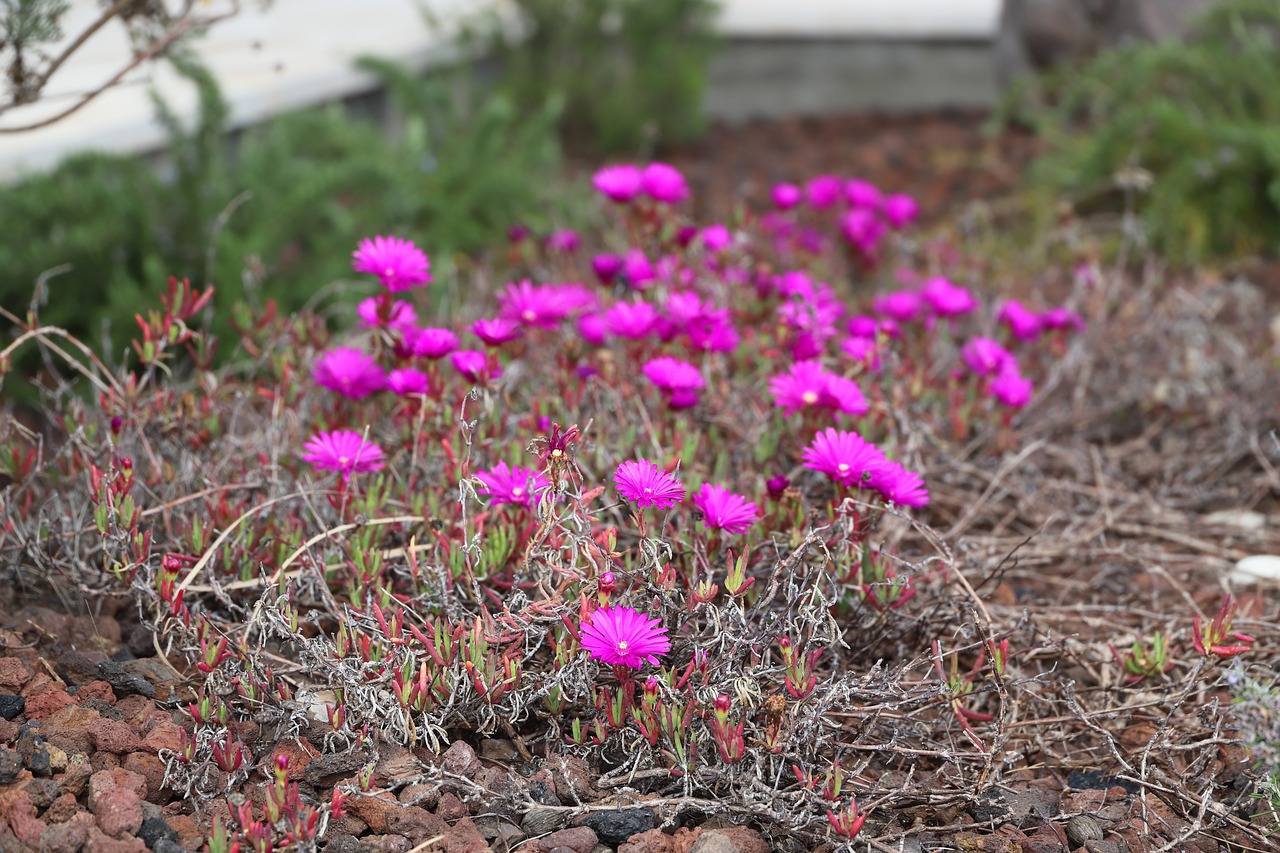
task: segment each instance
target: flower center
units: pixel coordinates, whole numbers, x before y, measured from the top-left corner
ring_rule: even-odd
[[[522,495],[524,491],[523,487],[518,487],[513,488],[513,495],[518,497]]]
[[[643,491],[646,495],[654,493],[652,487],[644,487]]]
[[[617,644],[618,651],[626,651],[629,645],[628,641],[624,640],[620,640]]]
[[[338,461],[340,465],[344,466],[348,465],[350,461],[349,457],[345,456],[338,456]]]
[[[807,391],[802,395],[802,399],[807,405],[811,405],[817,402],[818,396],[814,391]]]
[[[526,309],[521,315],[523,319],[527,322],[531,322],[536,319],[536,312],[531,309]]]
[[[839,463],[836,469],[842,473],[846,472],[850,470],[850,466],[846,463]]]

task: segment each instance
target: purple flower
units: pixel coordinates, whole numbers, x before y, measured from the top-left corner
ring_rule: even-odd
[[[1019,340],[1028,341],[1037,339],[1043,330],[1040,316],[1015,300],[1007,300],[1000,304],[996,314],[996,319],[1008,327],[1012,335]]]
[[[635,289],[645,289],[646,285],[656,277],[653,265],[643,251],[637,248],[629,249],[623,259],[622,273],[628,285]]]
[[[862,487],[887,460],[878,447],[852,432],[828,428],[816,434],[814,440],[804,451],[803,458],[805,467],[825,474],[844,486]]]
[[[469,330],[487,346],[497,346],[515,339],[521,335],[521,327],[511,320],[499,317],[480,319],[474,322]]]
[[[651,360],[644,365],[642,372],[654,385],[665,392],[695,392],[705,387],[705,381],[697,367],[686,362],[670,357],[665,356]]]
[[[923,507],[929,503],[929,495],[921,475],[907,470],[901,465],[893,460],[885,459],[882,465],[871,472],[869,486],[881,494],[885,500],[899,506]]]
[[[830,175],[822,175],[811,179],[806,186],[806,193],[810,206],[816,209],[824,209],[832,206],[839,200],[842,190],[842,181],[838,177]]]
[[[720,352],[732,352],[738,345],[740,338],[733,323],[729,309],[721,309],[703,315],[689,322],[685,329],[693,348],[701,351]]]
[[[1016,357],[998,342],[990,338],[982,337],[974,337],[962,349],[962,358],[973,373],[980,376],[990,376],[1000,371],[1012,363],[1016,367]]]
[[[593,176],[592,183],[596,190],[615,202],[627,203],[641,193],[643,186],[641,170],[636,166],[630,164],[614,165],[600,168]]]
[[[783,409],[789,415],[806,408],[826,408],[860,416],[867,413],[869,406],[857,385],[850,380],[828,373],[817,360],[805,360],[794,363],[786,373],[772,377],[769,381],[769,389],[775,400],[775,404]]]
[[[353,254],[353,266],[356,271],[378,276],[381,282],[389,291],[396,292],[406,290],[418,285],[432,281],[428,257],[410,241],[395,237],[377,236],[361,241],[357,250]]]
[[[855,336],[851,336],[840,342],[841,350],[853,360],[864,365],[871,370],[878,370],[880,365],[879,350],[879,345],[875,339]]]
[[[952,317],[971,312],[979,307],[978,301],[969,290],[954,284],[944,277],[933,277],[926,282],[920,293],[921,298],[930,305],[935,313],[941,317]]]
[[[843,414],[860,417],[868,413],[869,405],[859,387],[853,380],[834,374],[828,374],[826,392],[830,407]]]
[[[501,375],[501,368],[495,364],[491,366],[488,361],[484,352],[471,350],[460,350],[452,353],[450,357],[452,365],[456,371],[469,381],[482,384],[490,379]]]
[[[704,483],[693,499],[694,505],[703,513],[705,525],[708,529],[719,529],[732,534],[745,533],[755,522],[760,515],[757,505],[738,494],[729,491],[727,487]]]
[[[885,219],[892,228],[899,229],[906,227],[917,219],[919,212],[918,205],[912,196],[902,194],[888,195],[884,200],[882,212]]]
[[[847,211],[842,217],[840,222],[841,232],[847,241],[864,256],[873,257],[886,232],[886,226],[867,208],[856,207]]]
[[[877,296],[873,302],[873,310],[878,314],[883,315],[901,323],[907,322],[915,318],[920,312],[922,305],[920,296],[910,290],[900,290]]]
[[[1016,363],[1004,365],[995,376],[989,381],[988,390],[991,395],[1004,405],[1010,408],[1023,408],[1030,402],[1033,392],[1033,381],[1022,376],[1018,370]]]
[[[404,343],[414,357],[435,360],[440,359],[456,350],[459,344],[458,338],[451,330],[443,328],[416,328],[404,330]]]
[[[615,472],[614,481],[620,495],[640,507],[656,506],[662,509],[667,509],[684,499],[685,488],[675,476],[660,469],[651,461],[642,459],[625,461],[619,465]]]
[[[1077,331],[1084,331],[1086,322],[1078,314],[1064,307],[1056,307],[1041,314],[1039,319],[1043,327],[1047,329],[1057,330],[1069,328],[1073,328]]]
[[[429,393],[430,385],[428,377],[420,371],[412,368],[402,368],[391,371],[387,380],[387,388],[399,396],[415,395],[424,395]]]
[[[876,211],[880,209],[884,200],[883,193],[874,185],[867,181],[859,179],[854,179],[847,182],[844,187],[846,201],[854,208],[862,209],[870,211]]]
[[[796,185],[788,183],[779,183],[773,186],[771,195],[774,206],[779,210],[788,210],[799,204],[803,197],[801,189]]]
[[[552,285],[536,286],[526,279],[516,283],[509,283],[499,298],[501,316],[526,326],[535,326],[543,328],[553,328],[586,301],[582,294],[566,285],[557,287]]]
[[[548,250],[567,253],[575,251],[581,245],[581,239],[577,232],[570,229],[558,229],[546,238],[545,245]]]
[[[785,475],[779,475],[766,480],[766,489],[769,496],[775,500],[780,499],[790,485],[790,479]]]
[[[718,253],[732,245],[734,238],[728,228],[721,224],[715,224],[703,229],[699,235],[703,245],[709,252]]]
[[[602,284],[607,285],[611,284],[623,268],[624,262],[620,256],[609,254],[597,254],[591,258],[592,269]]]
[[[675,204],[687,199],[689,192],[684,176],[676,169],[666,163],[654,162],[646,166],[642,174],[642,183],[644,191],[657,202],[668,204]]]
[[[549,482],[543,474],[534,470],[521,467],[509,467],[506,462],[500,461],[490,470],[477,472],[475,476],[483,482],[483,487],[477,489],[477,493],[488,496],[492,505],[508,504],[529,507],[533,506],[539,491],[549,487]]]
[[[345,482],[352,474],[381,470],[384,466],[383,450],[375,443],[366,439],[359,433],[347,429],[317,433],[304,445],[307,452],[302,458],[319,469],[338,471]]]
[[[357,313],[362,325],[369,327],[406,328],[414,325],[417,320],[416,312],[412,304],[398,300],[391,303],[388,320],[384,323],[380,316],[380,306],[381,300],[376,297],[370,297],[360,302],[357,307]]]
[[[631,340],[642,339],[649,335],[656,327],[659,317],[657,310],[652,304],[645,302],[630,303],[626,302],[616,302],[605,314],[603,318],[605,331],[614,335]]]
[[[366,397],[385,388],[386,377],[382,369],[371,356],[356,348],[338,347],[327,351],[320,356],[313,369],[313,377],[318,384],[349,398],[356,399]]]
[[[579,335],[587,342],[597,347],[605,345],[606,340],[606,327],[605,320],[598,313],[588,312],[579,317],[576,324]]]
[[[582,646],[592,657],[608,665],[639,669],[645,661],[657,665],[661,656],[670,651],[670,642],[658,619],[637,612],[627,607],[618,606],[595,610],[588,622],[581,624],[579,630]]]

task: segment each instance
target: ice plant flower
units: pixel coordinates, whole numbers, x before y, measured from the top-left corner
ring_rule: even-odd
[[[652,304],[645,302],[628,303],[620,301],[611,306],[603,317],[604,327],[607,332],[616,336],[632,340],[639,340],[648,336],[658,325],[659,315],[657,310]]]
[[[978,301],[969,290],[954,284],[944,277],[933,277],[926,281],[919,295],[933,310],[938,317],[953,317],[972,312],[979,307]]]
[[[823,175],[812,178],[806,185],[805,190],[810,206],[816,209],[824,209],[832,206],[839,200],[843,188],[842,181],[838,177],[831,175]]]
[[[511,467],[504,461],[500,461],[492,468],[486,471],[477,471],[476,476],[484,484],[476,493],[488,496],[492,505],[508,504],[531,507],[537,498],[537,493],[549,486],[549,482],[541,472],[521,467]]]
[[[619,465],[615,472],[614,481],[620,495],[640,507],[656,506],[661,509],[667,509],[684,499],[685,488],[675,476],[662,470],[651,461],[642,459],[625,461]]]
[[[1040,336],[1043,327],[1040,315],[1030,310],[1017,300],[1005,300],[999,307],[996,313],[996,320],[1005,325],[1016,339],[1023,341],[1029,341],[1034,340]]]
[[[593,312],[582,314],[576,321],[576,327],[580,336],[589,344],[599,347],[605,345],[607,334],[605,320],[600,315]]]
[[[614,202],[628,203],[643,191],[642,171],[636,166],[629,164],[607,166],[600,169],[593,175],[592,182],[594,188]]]
[[[690,407],[698,402],[698,391],[705,387],[705,381],[697,367],[689,363],[670,357],[663,356],[649,361],[643,366],[642,371],[647,378],[667,396],[670,408],[677,410]]]
[[[1010,408],[1023,408],[1030,402],[1033,391],[1033,383],[1031,379],[1023,377],[1018,370],[1016,363],[1008,363],[989,381],[988,388],[989,393],[1004,405]]]
[[[687,199],[689,192],[684,176],[675,168],[665,163],[654,162],[646,166],[642,174],[642,185],[645,192],[658,203],[675,204]]]
[[[363,437],[360,433],[350,430],[336,430],[317,433],[305,445],[306,453],[302,458],[319,469],[337,471],[346,482],[352,474],[381,470],[384,466],[384,455],[382,449],[375,443]]]
[[[928,491],[920,474],[909,471],[896,461],[885,459],[882,464],[872,470],[867,484],[887,501],[899,506],[923,507],[929,503]]]
[[[850,336],[842,341],[840,345],[842,351],[854,361],[864,365],[868,369],[874,371],[880,368],[879,345],[875,339],[856,336]]]
[[[880,190],[873,184],[867,181],[859,179],[852,179],[846,183],[844,188],[846,200],[851,207],[872,211],[878,210],[883,206],[884,197]]]
[[[639,670],[645,661],[657,665],[659,658],[670,650],[670,642],[658,619],[622,606],[597,609],[587,622],[580,625],[581,645],[592,657],[610,666],[623,666]]]
[[[715,224],[705,228],[700,232],[699,237],[703,245],[709,252],[718,253],[731,246],[734,240],[733,236],[729,229],[722,224]]]
[[[828,403],[827,392],[829,376],[818,360],[802,360],[792,364],[786,373],[776,375],[770,378],[768,386],[777,406],[783,409],[789,415],[811,407],[822,407]]]
[[[436,360],[448,355],[456,350],[459,344],[457,336],[450,329],[434,328],[417,328],[405,331],[405,342],[414,357]]]
[[[961,355],[966,364],[973,373],[980,376],[988,376],[998,373],[1012,363],[1016,368],[1016,357],[994,339],[983,337],[974,337],[963,347]]]
[[[633,247],[623,256],[621,272],[630,288],[643,290],[652,281],[656,278],[656,273],[651,262],[642,250]]]
[[[581,244],[581,238],[577,232],[570,229],[558,229],[546,238],[545,247],[551,251],[570,253],[576,250]]]
[[[884,466],[887,461],[882,451],[856,433],[828,428],[816,434],[814,440],[803,452],[804,467],[827,474],[831,479],[845,486],[860,487],[869,482],[877,470]]]
[[[1080,315],[1064,307],[1059,306],[1042,313],[1038,316],[1044,329],[1059,330],[1070,328],[1080,331],[1085,330],[1085,322]]]
[[[470,331],[487,346],[497,346],[515,339],[519,337],[522,330],[518,324],[508,319],[499,317],[479,319],[470,326]]]
[[[703,513],[705,525],[708,529],[717,529],[734,534],[745,533],[755,522],[759,516],[759,510],[755,503],[721,485],[704,484],[693,498],[694,505]]]
[[[353,266],[356,271],[376,275],[389,292],[400,292],[431,281],[429,258],[412,241],[391,236],[377,236],[361,241],[353,256]]]
[[[877,249],[887,230],[885,225],[876,215],[866,208],[856,207],[847,211],[840,220],[841,232],[848,242],[864,256],[874,258]]]
[[[370,355],[358,349],[349,347],[339,347],[324,352],[317,361],[313,370],[313,377],[318,384],[349,398],[356,399],[366,397],[385,388],[386,378],[382,369]]]
[[[624,262],[622,257],[616,255],[603,253],[592,256],[591,263],[592,269],[602,284],[607,285],[612,284],[618,275],[623,270]]]
[[[771,196],[774,206],[779,210],[788,210],[798,205],[803,199],[802,191],[798,186],[788,183],[780,183],[773,186]]]
[[[401,396],[423,394],[429,394],[430,386],[428,377],[420,371],[413,368],[402,368],[391,371],[387,379],[387,388],[394,393]]]
[[[902,229],[917,219],[919,212],[918,204],[912,196],[904,194],[893,194],[885,197],[882,208],[882,214],[890,226],[896,229]]]
[[[399,300],[392,302],[390,308],[389,315],[385,322],[380,315],[380,300],[376,297],[370,297],[360,302],[357,307],[357,314],[362,325],[373,328],[384,327],[401,329],[414,326],[417,321],[416,312],[412,304]]]
[[[873,309],[876,313],[890,318],[900,323],[905,323],[915,318],[920,313],[922,306],[922,300],[915,292],[906,290],[892,292],[876,297],[873,301]]]

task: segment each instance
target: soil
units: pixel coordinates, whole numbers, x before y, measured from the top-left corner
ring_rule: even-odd
[[[1004,552],[1011,557],[978,589],[996,621],[1017,632],[1027,657],[1040,660],[1042,707],[1024,707],[993,754],[994,769],[1007,768],[1002,784],[964,797],[948,792],[867,825],[873,849],[1046,853],[1077,848],[1092,851],[1256,849],[1257,804],[1249,798],[1253,758],[1218,720],[1196,715],[1216,697],[1183,694],[1175,683],[1132,688],[1108,679],[1106,642],[1118,625],[1136,632],[1172,623],[1190,603],[1211,614],[1221,595],[1223,569],[1234,557],[1280,547],[1274,528],[1275,473],[1259,449],[1219,446],[1218,425],[1232,413],[1204,400],[1228,398],[1226,380],[1181,407],[1138,408],[1127,389],[1151,384],[1121,341],[1096,398],[1074,402],[1094,409],[1083,421],[1061,395],[1028,416],[1046,441],[1031,471],[982,470],[959,459],[935,493],[950,538],[967,537],[972,564]],[[211,814],[227,814],[240,797],[261,803],[267,779],[259,770],[230,799],[183,801],[165,786],[165,759],[180,748],[190,694],[184,678],[120,599],[56,605],[9,588],[0,602],[0,851],[178,851],[202,848]],[[718,851],[798,849],[798,841],[770,836],[765,825],[732,826],[718,818],[660,832],[646,807],[621,807],[583,764],[529,757],[517,733],[456,741],[442,754],[390,745],[382,749],[375,784],[422,765],[445,769],[456,785],[407,785],[396,798],[358,797],[330,832],[326,850],[523,850]],[[890,191],[916,194],[926,221],[940,221],[975,200],[1010,194],[1037,144],[1016,131],[988,136],[982,115],[944,113],[909,117],[849,116],[714,128],[705,142],[669,158],[689,176],[697,204],[710,211],[746,194],[759,199],[776,180],[800,181],[819,172],[864,177]],[[240,733],[265,768],[281,754],[309,800],[321,802],[364,761],[325,754],[321,725],[289,733],[261,730],[250,721]],[[1275,590],[1245,589],[1242,621],[1264,651],[1277,643]],[[485,793],[516,790],[541,806],[521,813],[500,810]],[[910,760],[895,768],[866,768],[862,777],[884,788],[908,781]],[[1245,382],[1228,401],[1236,416],[1259,404]],[[1195,798],[1197,778],[1214,780],[1214,801]],[[1265,517],[1262,533],[1243,524],[1249,512]],[[1063,636],[1079,641],[1070,655],[1058,647]],[[1186,488],[1198,471],[1203,489],[1194,494]],[[1048,540],[1027,544],[1037,525]],[[596,802],[594,810],[567,808],[578,801]],[[1071,441],[1089,436],[1092,452]]]

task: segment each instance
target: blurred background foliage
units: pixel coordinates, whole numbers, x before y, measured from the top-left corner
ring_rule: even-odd
[[[1141,43],[1101,54],[1083,66],[1065,66],[1013,90],[1002,106],[1000,119],[1029,125],[1048,147],[1028,175],[1030,193],[1040,199],[1035,207],[1050,217],[1064,198],[1081,214],[1133,212],[1140,219],[1151,248],[1173,262],[1188,263],[1275,252],[1280,242],[1280,4],[1272,0],[1231,0],[1211,10],[1194,28],[1188,42]]]
[[[245,298],[274,299],[285,312],[298,308],[331,282],[353,278],[347,259],[361,237],[393,232],[419,241],[438,268],[456,254],[473,254],[500,243],[517,222],[537,233],[580,224],[587,208],[557,186],[565,140],[583,157],[650,153],[655,142],[687,141],[704,128],[701,103],[712,42],[710,0],[519,0],[521,39],[497,18],[474,18],[458,39],[464,56],[477,58],[424,76],[375,58],[361,61],[388,93],[388,115],[382,124],[336,105],[283,115],[261,126],[230,134],[227,105],[213,77],[189,59],[174,63],[200,92],[199,116],[189,127],[159,100],[155,107],[170,139],[158,166],[141,158],[91,153],[73,157],[54,170],[5,189],[0,215],[0,303],[21,317],[37,294],[41,320],[122,354],[134,332],[133,314],[152,303],[170,274],[218,288],[210,325],[230,352],[232,305]],[[28,348],[15,359],[18,374],[34,375],[39,356]],[[58,270],[36,294],[36,281],[53,268]],[[21,383],[9,382],[4,393],[11,396]]]

